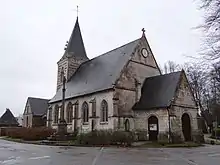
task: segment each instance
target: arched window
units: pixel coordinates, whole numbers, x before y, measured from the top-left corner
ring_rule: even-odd
[[[58,123],[59,110],[59,106],[57,104],[54,109],[54,123]]]
[[[77,120],[79,116],[78,115],[79,111],[78,113],[79,109],[79,105],[78,100],[75,104],[74,109],[74,131],[77,131],[77,126],[78,128],[77,124]]]
[[[126,119],[124,125],[125,123],[125,131],[130,131],[130,123],[128,119]]]
[[[71,102],[69,102],[67,106],[67,123],[71,123],[73,118],[73,106]]]
[[[78,119],[79,115],[78,117],[79,111],[78,113],[79,109],[79,105],[78,100],[75,104],[74,113],[74,119]]]
[[[64,73],[64,68],[62,66],[60,73],[60,81],[62,85]]]
[[[89,120],[89,109],[87,101],[86,103],[85,101],[82,105],[82,111],[83,123],[87,123]]]
[[[107,122],[108,120],[108,104],[106,100],[103,100],[101,103],[101,122]]]
[[[26,118],[26,127],[28,127],[29,126],[28,115]]]

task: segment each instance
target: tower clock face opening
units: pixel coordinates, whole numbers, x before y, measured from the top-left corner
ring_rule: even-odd
[[[141,52],[143,57],[145,57],[146,58],[149,54],[147,49],[145,48],[143,48]]]

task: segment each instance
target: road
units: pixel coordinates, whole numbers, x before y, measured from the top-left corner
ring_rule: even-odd
[[[220,145],[212,146],[211,145],[203,147],[189,149],[185,148],[143,148],[93,148],[85,147],[56,147],[26,144],[17,143],[0,140],[0,165],[216,165],[220,164]]]

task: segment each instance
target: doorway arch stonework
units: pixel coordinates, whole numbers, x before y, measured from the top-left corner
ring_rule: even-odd
[[[183,136],[185,141],[191,141],[192,139],[192,129],[191,124],[192,122],[189,114],[187,113],[183,113],[181,117],[182,126],[182,130]]]
[[[157,116],[153,115],[151,115],[148,119],[148,128],[149,140],[152,141],[156,141],[158,140],[159,128],[159,121]]]

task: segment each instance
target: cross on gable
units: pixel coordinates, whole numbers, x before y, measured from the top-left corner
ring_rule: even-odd
[[[76,11],[77,13],[77,18],[79,13],[78,5],[77,4],[77,9],[71,9],[71,11]]]
[[[77,11],[76,9],[77,13],[77,18],[78,16],[79,11],[78,8],[78,4],[77,7]]]
[[[145,37],[145,30],[146,29],[142,28],[142,37]]]

